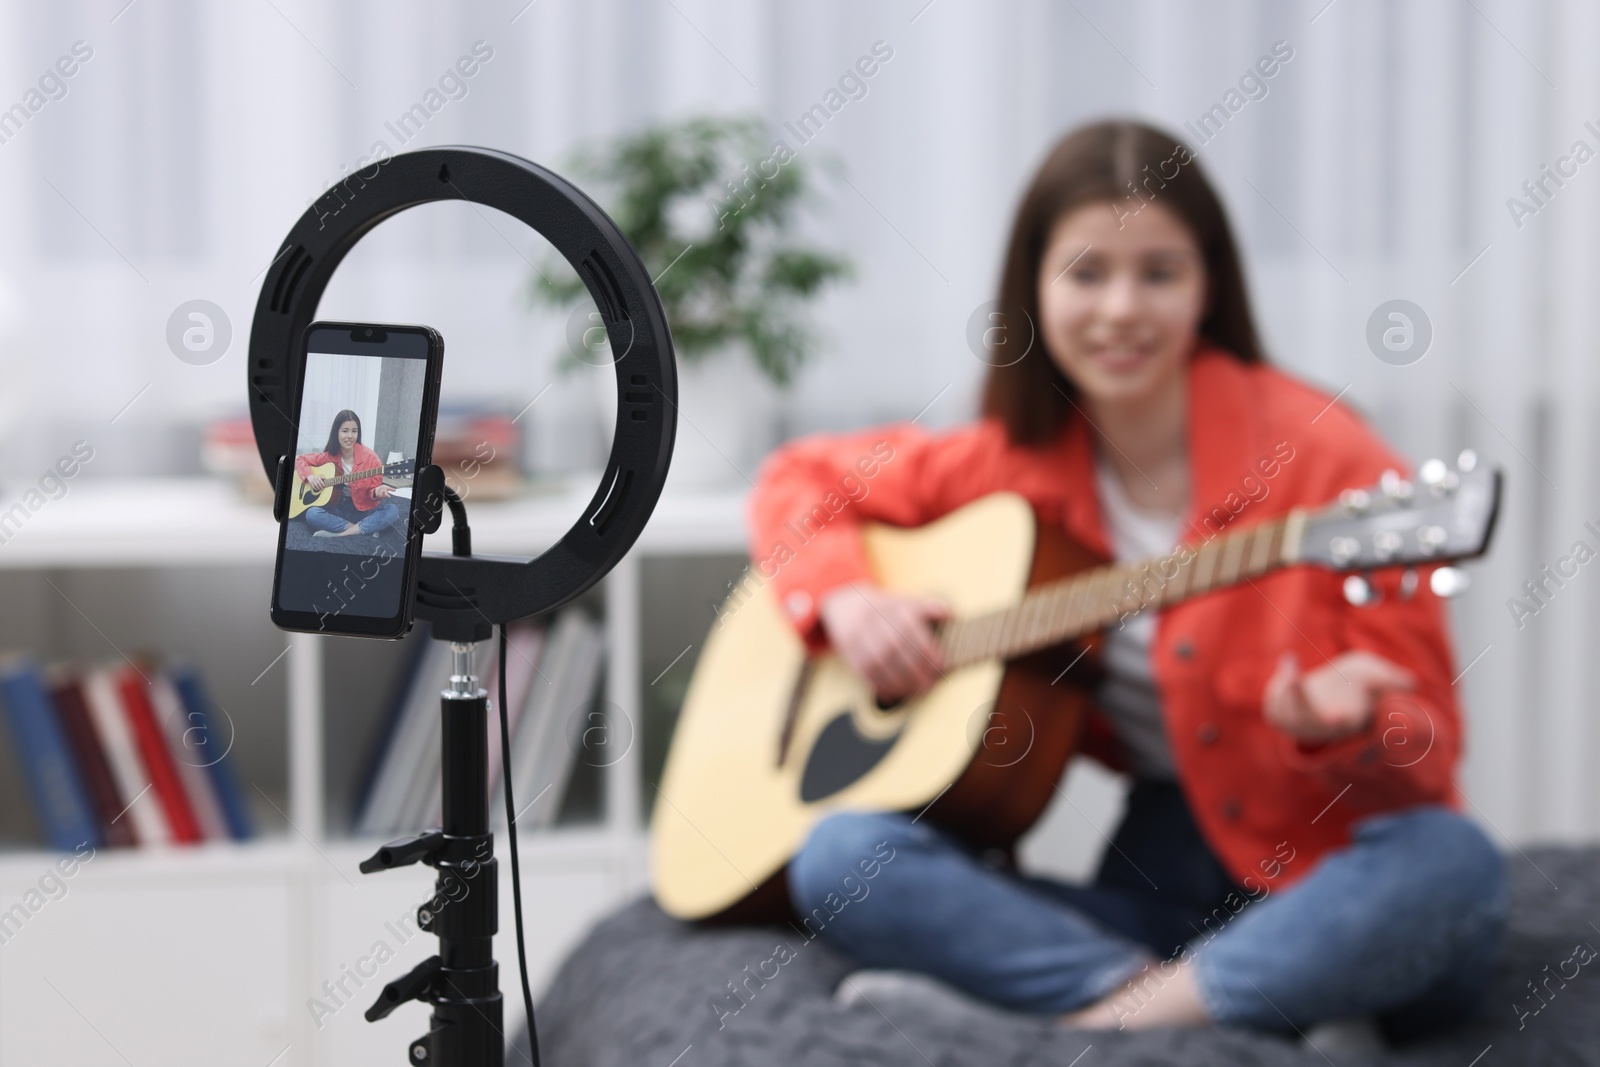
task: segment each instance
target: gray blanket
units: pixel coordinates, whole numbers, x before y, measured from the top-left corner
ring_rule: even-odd
[[[1334,1061],[1293,1038],[1222,1029],[1071,1033],[1027,1017],[932,1011],[915,1002],[898,1003],[883,1013],[866,1004],[841,1008],[833,999],[834,988],[853,967],[819,941],[806,944],[788,928],[701,929],[671,920],[648,900],[638,900],[598,924],[559,969],[538,1012],[543,1062],[550,1067],[706,1067],[710,1065],[980,1067],[1032,1064],[1089,1067],[1166,1064],[1283,1067],[1326,1067]],[[1511,854],[1515,905],[1502,971],[1479,1021],[1373,1060],[1339,1059],[1337,1067],[1359,1062],[1438,1067],[1499,1067],[1503,1065],[1600,1065],[1600,958],[1536,1001],[1529,987],[1561,969],[1580,943],[1600,950],[1600,849],[1544,849]],[[768,974],[779,941],[796,950],[763,987],[752,982],[743,1006],[732,1012],[726,984],[760,968]],[[520,1051],[512,1050],[507,1065],[527,1063]]]

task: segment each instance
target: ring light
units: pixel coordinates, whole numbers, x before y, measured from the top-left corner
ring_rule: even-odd
[[[423,553],[418,571],[415,615],[431,622],[436,637],[462,641],[487,639],[492,625],[550,611],[586,591],[620,561],[641,532],[658,499],[667,474],[675,434],[677,394],[673,348],[665,316],[647,270],[615,223],[585,194],[553,172],[515,155],[477,147],[449,146],[398,154],[337,184],[312,205],[289,232],[263,283],[252,325],[248,357],[250,412],[258,451],[269,479],[275,479],[280,456],[294,456],[297,429],[288,414],[303,367],[299,345],[334,271],[356,242],[382,221],[409,208],[438,201],[460,200],[496,208],[540,232],[579,274],[601,316],[617,360],[617,413],[610,457],[599,486],[580,518],[554,546],[532,559]]]

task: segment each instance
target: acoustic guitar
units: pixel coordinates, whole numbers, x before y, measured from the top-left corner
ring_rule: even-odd
[[[867,524],[861,533],[875,580],[884,589],[943,597],[953,616],[935,629],[945,664],[940,682],[919,697],[886,708],[836,654],[808,655],[768,586],[751,576],[736,584],[701,654],[681,712],[653,810],[651,874],[655,897],[666,912],[684,920],[776,921],[788,912],[783,870],[817,820],[835,809],[917,812],[981,847],[1009,848],[1041,815],[1074,751],[1099,671],[1099,632],[1138,610],[1159,609],[1290,566],[1309,564],[1345,572],[1346,599],[1359,603],[1374,594],[1362,571],[1441,564],[1481,555],[1487,548],[1500,496],[1500,475],[1464,451],[1455,470],[1436,458],[1420,466],[1416,485],[1389,471],[1377,486],[1345,491],[1336,503],[1226,530],[1200,547],[1180,546],[1166,557],[1114,565],[1036,518],[1025,499],[1007,492],[984,497],[919,529]],[[1455,567],[1435,566],[1427,578],[1434,593],[1450,596],[1466,586],[1466,575]],[[1415,569],[1402,576],[1399,595],[1411,595],[1420,580]]]
[[[386,477],[413,477],[415,460],[402,461],[343,475],[335,475],[338,466],[331,462],[309,468],[309,474],[321,477],[325,484],[322,490],[311,490],[298,470],[294,470],[289,502],[288,515],[290,519],[298,517],[311,507],[325,507],[332,498],[334,486],[356,481],[378,475]]]

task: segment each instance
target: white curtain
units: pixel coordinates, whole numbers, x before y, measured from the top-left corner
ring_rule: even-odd
[[[574,145],[693,112],[758,111],[778,138],[880,40],[893,56],[799,153],[822,179],[807,236],[854,259],[858,276],[819,304],[824,344],[781,409],[788,433],[915,415],[941,426],[969,417],[981,368],[964,343],[968,314],[991,295],[1009,214],[1040,155],[1073,123],[1108,114],[1137,115],[1187,131],[1280,41],[1294,54],[1201,150],[1242,238],[1259,318],[1275,360],[1357,404],[1413,460],[1470,446],[1508,472],[1508,491],[1493,551],[1454,617],[1471,729],[1464,782],[1474,808],[1512,841],[1600,836],[1600,731],[1594,726],[1600,563],[1584,566],[1518,627],[1507,602],[1580,540],[1600,549],[1597,450],[1596,288],[1600,278],[1600,161],[1561,164],[1578,140],[1600,150],[1600,7],[1577,0],[1311,0],[1307,3],[1128,0],[932,0],[763,3],[703,0],[208,3],[148,0],[46,6],[12,1],[0,8],[0,107],[8,106],[81,39],[94,56],[0,148],[0,467],[27,472],[82,435],[106,446],[108,471],[179,453],[162,434],[243,405],[244,349],[260,275],[288,227],[327,183],[397,138],[388,128],[481,41],[493,53],[406,145],[479,142],[561,167]],[[592,462],[562,445],[598,438],[589,386],[551,373],[561,317],[528,312],[518,294],[543,243],[504,220],[451,204],[396,221],[361,246],[329,293],[324,312],[433,323],[448,339],[445,398],[499,397],[515,408],[556,382],[529,415],[540,463]],[[171,309],[198,296],[222,304],[234,323],[233,350],[212,366],[186,366],[167,351],[162,332]],[[1403,368],[1379,361],[1363,339],[1369,314],[1391,298],[1421,305],[1434,330],[1427,356]],[[1544,165],[1568,170],[1559,186],[1542,177]],[[1545,180],[1536,201],[1522,185]]]
[[[346,408],[357,413],[362,430],[362,441],[367,447],[376,449],[381,374],[384,369],[384,359],[367,356],[313,352],[307,357],[296,454],[323,450],[329,438],[333,417]]]

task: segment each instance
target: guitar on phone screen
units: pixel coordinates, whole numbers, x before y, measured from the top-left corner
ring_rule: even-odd
[[[289,498],[288,517],[292,519],[298,517],[311,507],[326,507],[332,498],[334,487],[378,475],[386,477],[410,477],[414,475],[415,461],[409,459],[373,468],[337,476],[336,465],[331,462],[309,468],[304,477],[295,469]],[[315,489],[308,482],[312,476],[321,480],[321,488]]]

